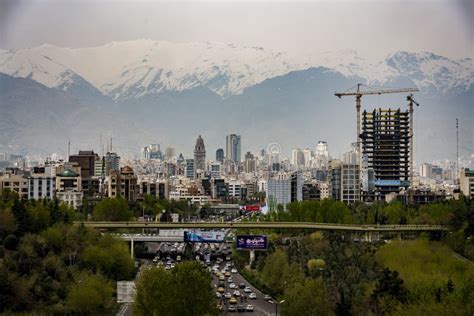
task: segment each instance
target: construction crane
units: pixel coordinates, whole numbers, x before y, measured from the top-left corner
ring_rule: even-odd
[[[363,91],[360,89],[363,84],[358,83],[356,91],[335,92],[335,96],[339,98],[346,96],[355,96],[356,100],[357,132],[356,140],[357,146],[359,152],[358,156],[359,162],[359,172],[360,174],[362,159],[361,160],[360,136],[361,133],[360,128],[360,120],[361,100],[362,96],[367,95],[379,95],[393,93],[397,93],[416,92],[420,90],[413,88],[389,89],[373,90],[369,90]],[[407,97],[411,111],[410,112],[410,122],[412,125],[413,113],[413,103],[420,105],[414,101],[411,95]],[[410,147],[411,153],[409,154],[413,155],[413,146],[412,141]],[[413,134],[413,129],[411,127],[411,133],[411,137]]]

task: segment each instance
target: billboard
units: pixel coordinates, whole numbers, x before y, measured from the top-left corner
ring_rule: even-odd
[[[261,210],[261,209],[260,205],[256,204],[258,205],[245,205],[243,208],[244,211],[249,212],[260,212]]]
[[[224,242],[225,235],[223,232],[219,231],[185,231],[184,234],[184,240],[187,242]]]
[[[237,236],[236,237],[236,248],[239,250],[267,250],[267,236],[265,235],[239,235]]]

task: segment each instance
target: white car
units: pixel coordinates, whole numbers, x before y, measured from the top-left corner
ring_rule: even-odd
[[[249,288],[251,287],[245,287],[243,291],[246,293],[250,293],[253,291]]]
[[[236,283],[230,283],[229,285],[229,289],[236,289],[237,288],[235,284]]]
[[[246,306],[246,311],[249,312],[253,312],[254,310],[254,309],[253,305],[250,305],[250,304]]]
[[[231,271],[231,273],[235,274],[238,273],[237,269],[233,268]]]
[[[224,297],[227,299],[229,299],[233,296],[232,295],[230,292],[226,292],[228,293],[225,293]]]
[[[252,299],[257,299],[257,295],[256,294],[252,292],[252,293],[249,294],[249,298]]]
[[[220,299],[222,297],[221,293],[217,292],[216,293],[216,298]]]
[[[237,289],[236,291],[234,291],[233,295],[237,297],[240,297],[241,294],[240,293]]]

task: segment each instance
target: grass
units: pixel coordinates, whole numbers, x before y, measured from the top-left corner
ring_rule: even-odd
[[[474,282],[474,266],[473,262],[460,260],[450,248],[441,242],[431,242],[427,240],[421,239],[420,240],[400,241],[395,241],[380,248],[376,253],[377,261],[383,266],[398,271],[406,286],[415,296],[431,295],[432,291],[439,287],[444,288],[450,278],[455,283],[455,289],[464,288]]]

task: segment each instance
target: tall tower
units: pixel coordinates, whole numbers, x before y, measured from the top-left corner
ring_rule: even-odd
[[[206,154],[204,142],[200,134],[198,138],[197,138],[195,147],[194,152],[194,178],[196,178],[196,175],[199,169],[201,171],[205,170],[205,166]]]
[[[228,134],[226,138],[226,160],[231,160],[235,162],[241,162],[241,137],[240,135],[232,134]]]
[[[374,171],[375,196],[365,195],[369,199],[384,199],[385,195],[391,192],[399,192],[402,188],[406,189],[409,185],[410,169],[410,115],[409,111],[402,111],[399,109],[379,109],[371,112],[364,111],[362,117],[362,133],[360,137],[362,140],[362,154],[367,156],[367,167]]]

